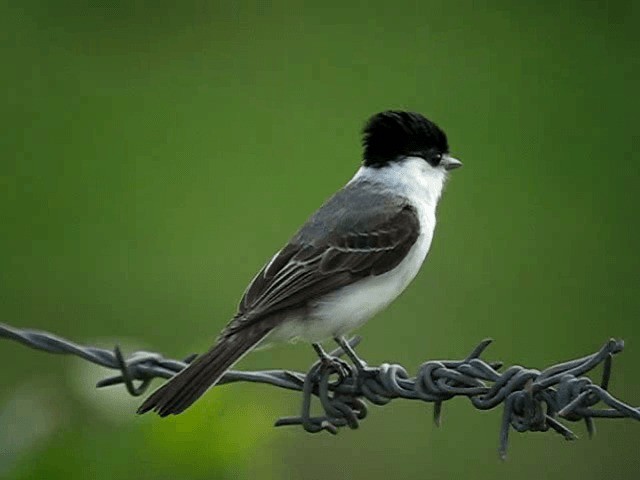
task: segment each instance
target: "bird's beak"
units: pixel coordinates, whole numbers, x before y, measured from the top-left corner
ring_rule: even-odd
[[[442,165],[444,166],[445,170],[449,171],[460,167],[464,164],[463,163],[457,159],[447,154],[442,157],[441,164]]]

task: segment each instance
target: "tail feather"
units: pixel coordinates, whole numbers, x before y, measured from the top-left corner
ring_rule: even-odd
[[[139,408],[137,413],[142,414],[152,410],[156,412],[162,417],[183,412],[211,387],[217,383],[227,370],[269,333],[271,329],[255,325],[222,338],[208,351],[197,358],[189,365],[148,397]]]

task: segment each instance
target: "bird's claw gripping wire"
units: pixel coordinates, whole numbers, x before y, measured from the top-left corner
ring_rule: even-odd
[[[352,374],[352,370],[349,364],[333,352],[327,354],[319,343],[311,344],[319,357],[318,363],[319,361],[321,368],[319,369],[313,374],[317,376],[327,372],[330,375],[337,374],[338,378],[335,382],[341,382]],[[339,352],[340,355],[343,352]]]

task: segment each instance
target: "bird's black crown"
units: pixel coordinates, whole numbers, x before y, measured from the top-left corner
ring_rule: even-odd
[[[430,163],[437,163],[442,155],[449,152],[449,148],[446,135],[437,125],[418,113],[391,110],[376,114],[369,119],[363,130],[364,166],[382,167],[405,156],[420,156]]]

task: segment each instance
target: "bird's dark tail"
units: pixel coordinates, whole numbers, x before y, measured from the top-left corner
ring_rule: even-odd
[[[198,357],[190,364],[149,396],[138,409],[136,413],[143,414],[150,410],[154,410],[162,417],[183,412],[211,387],[217,383],[227,370],[269,333],[272,327],[263,325],[253,325],[230,335],[221,337],[211,349]]]

